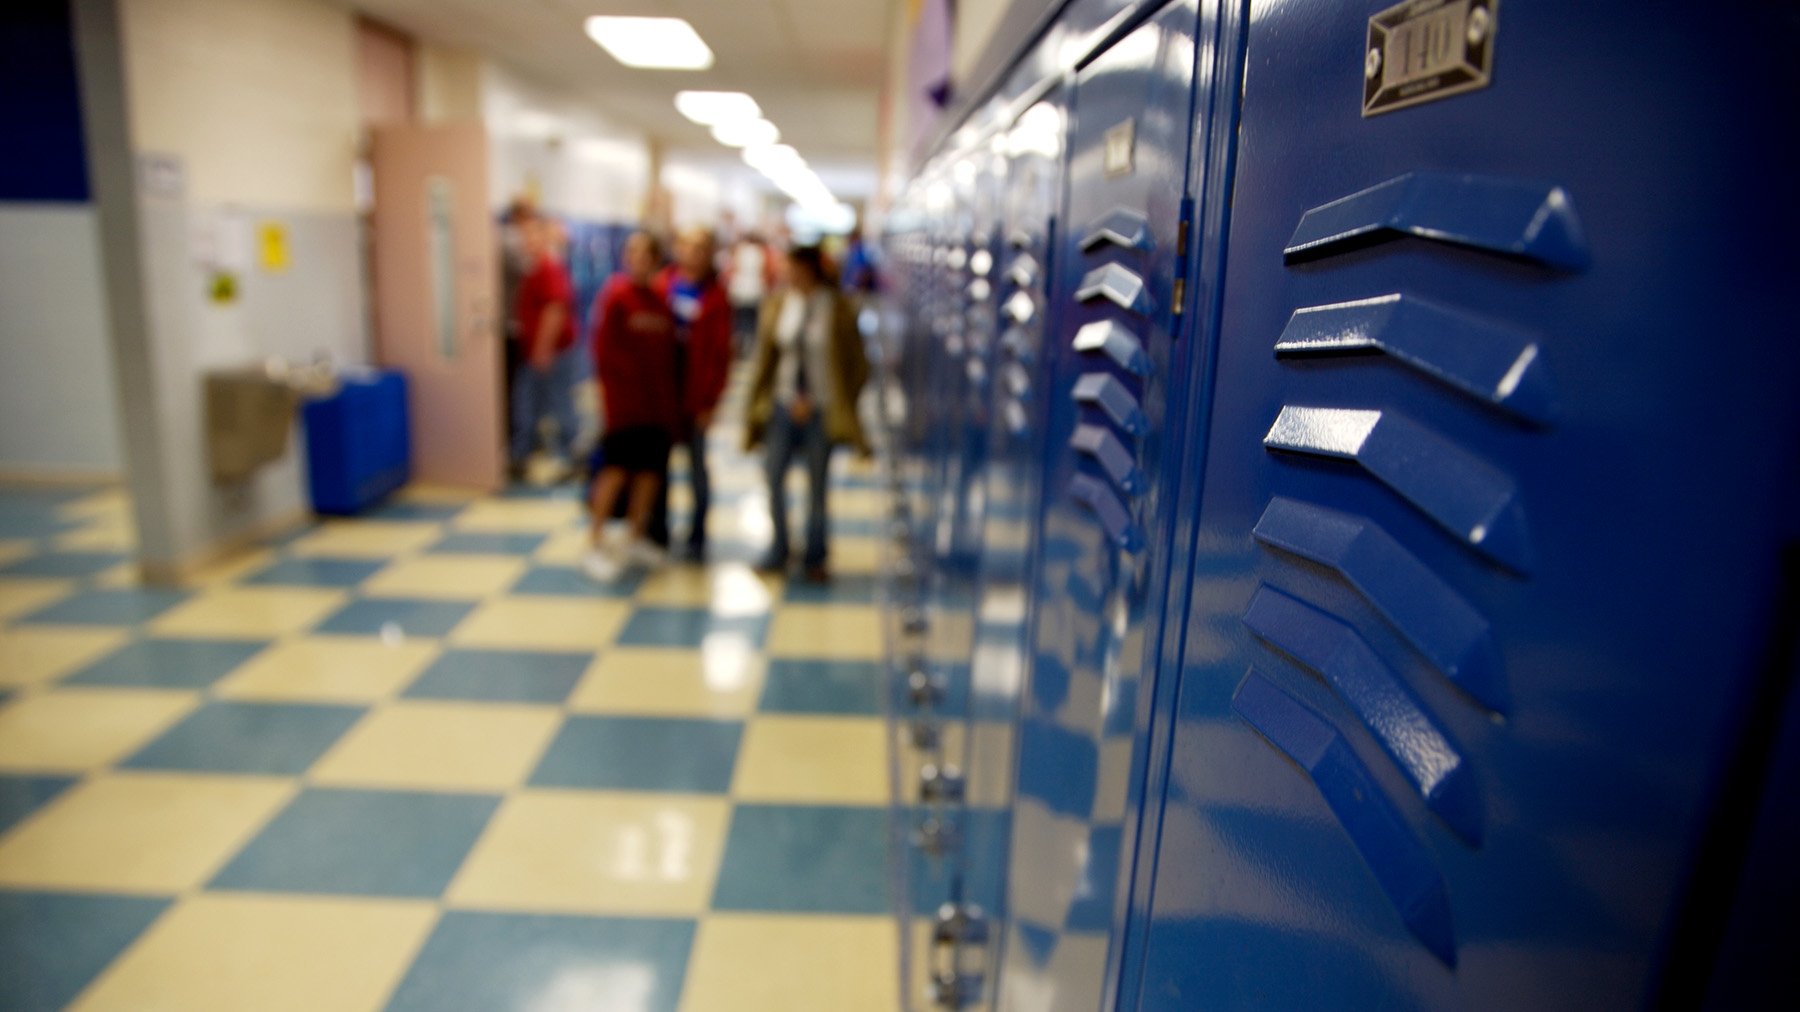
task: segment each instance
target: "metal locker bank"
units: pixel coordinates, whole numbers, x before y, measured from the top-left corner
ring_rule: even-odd
[[[891,521],[884,589],[895,802],[889,824],[908,1007],[1015,1009],[1791,1008],[1792,901],[1800,897],[1800,706],[1795,639],[1800,622],[1800,351],[1788,293],[1797,268],[1795,5],[1760,1],[1715,11],[1678,5],[1461,0],[1367,3],[1072,0],[1000,45],[999,72],[962,98],[888,217],[884,244],[892,277],[876,341]]]

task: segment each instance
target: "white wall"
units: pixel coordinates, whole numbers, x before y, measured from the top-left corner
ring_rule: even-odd
[[[580,99],[534,83],[497,64],[483,76],[483,116],[490,139],[491,204],[498,209],[523,192],[536,196],[544,210],[589,221],[629,223],[638,221],[643,213],[651,179],[651,156],[646,137],[605,117]]]
[[[355,36],[351,15],[341,8],[309,0],[127,0],[123,5],[132,132],[138,150],[181,154],[188,160],[188,198],[197,205],[226,204],[350,212],[357,132]]]
[[[95,214],[88,204],[0,204],[0,472],[115,474],[120,469],[121,456]]]

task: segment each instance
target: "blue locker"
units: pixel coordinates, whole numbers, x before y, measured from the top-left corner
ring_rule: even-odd
[[[1181,427],[1168,424],[1182,416],[1191,344],[1179,339],[1180,266],[1199,4],[1180,1],[1131,28],[1075,72],[1068,88],[1069,128],[1042,365],[1037,369],[1047,412],[1040,442],[1043,471],[1030,601],[1028,670],[1019,728],[1009,878],[997,985],[999,1004],[1008,1008],[1096,1009],[1116,984],[1134,837],[1141,802],[1148,724],[1160,643],[1173,489],[1185,463]]]
[[[1138,882],[1149,929],[1130,940],[1121,1006],[1141,1008],[1585,1008],[1697,1003],[1706,994],[1743,847],[1729,827],[1759,801],[1754,789],[1793,678],[1794,578],[1781,553],[1795,543],[1800,356],[1784,306],[1794,258],[1778,244],[1794,233],[1792,156],[1770,145],[1767,100],[1791,122],[1794,79],[1770,40],[1792,36],[1792,8],[1749,3],[1722,17],[1670,5],[1473,3],[1438,5],[1493,67],[1489,86],[1365,117],[1362,109],[1407,71],[1370,22],[1379,5],[1253,2],[1243,37],[1244,90],[1233,186],[1203,190],[1202,209],[1230,217],[1221,275],[1196,271],[1197,286],[1223,285],[1213,374],[1197,358],[1188,376],[1212,390],[1186,421],[1205,446],[1174,510],[1195,525],[1175,546],[1186,585],[1185,633],[1162,819]]]

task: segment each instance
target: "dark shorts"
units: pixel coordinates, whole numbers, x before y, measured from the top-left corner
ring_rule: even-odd
[[[633,473],[651,472],[660,474],[666,471],[671,448],[671,437],[665,429],[653,426],[638,426],[607,433],[602,439],[590,462],[591,472],[597,475],[603,467],[615,467]]]

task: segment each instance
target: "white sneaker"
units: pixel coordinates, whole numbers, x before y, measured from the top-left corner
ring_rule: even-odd
[[[622,568],[618,560],[611,554],[601,548],[594,548],[587,553],[582,562],[582,570],[591,580],[601,583],[610,583],[616,581],[621,574]]]
[[[632,542],[626,547],[626,557],[632,563],[649,568],[656,568],[666,564],[668,552],[649,541],[640,539]]]

